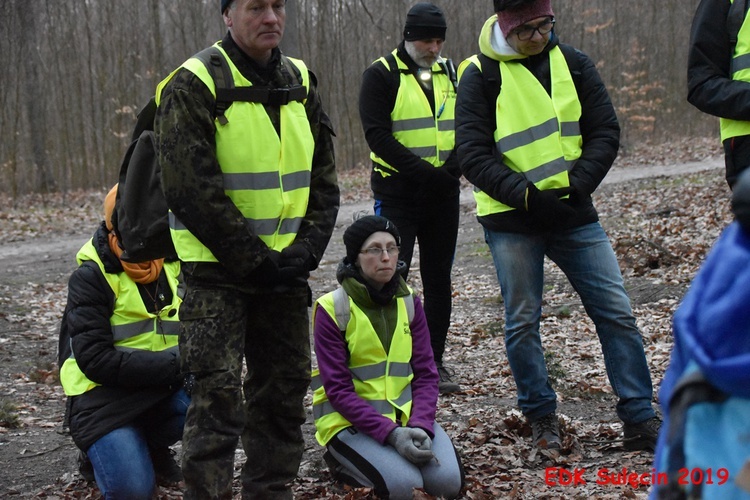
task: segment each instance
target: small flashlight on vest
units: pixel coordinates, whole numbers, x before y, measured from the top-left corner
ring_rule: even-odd
[[[432,74],[431,70],[427,69],[420,69],[418,72],[418,77],[424,82],[431,80]]]

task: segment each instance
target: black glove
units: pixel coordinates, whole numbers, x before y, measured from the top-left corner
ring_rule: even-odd
[[[311,254],[302,244],[296,243],[282,250],[279,266],[279,279],[281,284],[293,287],[306,286],[307,280],[311,266],[311,262],[315,262]]]
[[[538,226],[543,229],[548,230],[565,224],[567,220],[575,216],[576,212],[571,206],[559,198],[570,194],[575,190],[570,187],[545,190],[540,190],[530,182],[527,188],[528,189],[527,200],[527,210]]]
[[[396,449],[399,454],[416,465],[424,465],[430,461],[434,456],[431,447],[432,443],[430,438],[424,430],[414,427],[397,427],[387,436],[387,442]]]
[[[273,286],[279,283],[280,279],[279,266],[281,259],[281,255],[278,251],[270,250],[268,256],[254,269],[250,272],[249,279],[252,284],[263,286]]]
[[[431,173],[427,181],[428,190],[429,189],[434,192],[446,193],[456,189],[460,186],[460,180],[454,176],[444,167],[437,168],[433,166],[431,168]]]
[[[302,243],[294,243],[281,251],[281,256],[280,267],[296,267],[303,268],[308,271],[314,269],[316,263],[314,258],[308,249]]]

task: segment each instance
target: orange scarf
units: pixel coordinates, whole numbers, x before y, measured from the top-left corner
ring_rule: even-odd
[[[115,204],[117,189],[117,183],[110,191],[105,198],[104,205],[104,213],[106,226],[109,232],[108,237],[109,247],[112,252],[120,261],[124,271],[134,282],[141,284],[148,284],[158,279],[164,264],[164,258],[160,259],[136,263],[127,262],[120,259],[123,250],[120,245],[113,227],[111,219]]]

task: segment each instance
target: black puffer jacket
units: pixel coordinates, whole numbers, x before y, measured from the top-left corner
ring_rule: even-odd
[[[182,386],[176,351],[149,352],[116,350],[109,320],[114,310],[115,295],[95,262],[86,260],[70,277],[67,302],[61,326],[58,355],[60,367],[73,351],[80,370],[91,380],[101,385],[81,395],[69,397],[68,415],[71,434],[77,446],[84,451],[105,434],[128,423],[162,400],[169,397]],[[107,273],[123,273],[120,262],[109,249],[106,227],[102,224],[93,237],[93,243]],[[173,296],[163,270],[159,289],[164,296],[164,303],[171,303]],[[150,311],[156,307],[150,301],[144,301]]]
[[[500,163],[493,136],[495,128],[495,102],[489,102],[481,70],[470,64],[461,75],[456,107],[456,144],[460,166],[465,177],[473,184],[493,198],[517,210],[479,217],[479,221],[490,230],[527,233],[540,231],[525,208],[527,180],[523,175]],[[579,122],[583,143],[581,156],[569,173],[571,186],[576,189],[577,195],[571,203],[578,213],[562,228],[570,228],[597,221],[598,217],[590,197],[605,177],[617,155],[620,129],[613,105],[592,60],[584,54],[572,48],[563,52],[571,55],[577,60],[567,59],[582,108],[582,115]],[[536,56],[524,57],[514,52],[500,53],[495,51],[490,40],[495,22],[489,19],[480,36],[480,48],[483,54],[494,60],[514,60],[527,67],[550,93],[549,51],[560,43],[554,33],[544,51]]]

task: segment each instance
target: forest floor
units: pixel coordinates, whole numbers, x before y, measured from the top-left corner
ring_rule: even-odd
[[[470,186],[463,185],[461,222],[453,275],[453,313],[445,360],[464,392],[440,396],[437,418],[452,438],[466,468],[466,483],[461,499],[520,498],[646,498],[649,486],[638,480],[630,484],[617,473],[651,474],[652,453],[626,451],[622,448],[621,429],[594,328],[560,270],[547,261],[542,332],[550,376],[559,398],[559,411],[565,436],[561,453],[540,452],[531,447],[530,429],[515,406],[515,388],[505,356],[503,306],[492,263],[475,215]],[[97,227],[105,190],[0,200],[0,498],[101,498],[97,487],[88,484],[77,474],[75,446],[62,431],[64,400],[56,369],[57,334],[67,292],[67,278],[75,267],[74,254]],[[713,139],[660,146],[648,146],[620,158],[593,198],[617,254],[642,335],[657,394],[671,349],[671,318],[708,250],[731,219],[728,188],[723,177],[723,161]],[[335,288],[335,266],[344,252],[340,236],[355,212],[371,210],[366,170],[341,173],[342,205],[336,230],[319,269],[313,275],[310,282],[316,297]],[[306,450],[294,489],[296,498],[375,498],[367,489],[351,490],[331,483],[310,415],[304,427]],[[584,485],[549,485],[554,468],[583,470]],[[159,487],[157,498],[182,498],[179,488]],[[411,286],[420,290],[418,252],[412,265]],[[235,476],[245,457],[238,449]],[[431,498],[419,492],[414,498]]]

